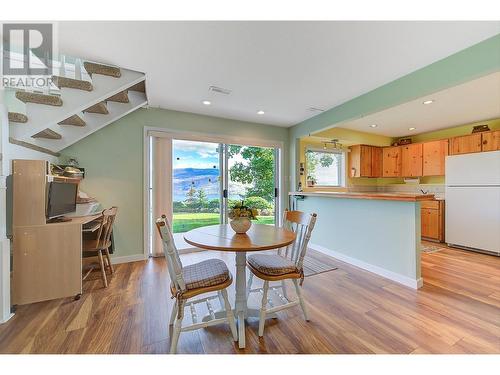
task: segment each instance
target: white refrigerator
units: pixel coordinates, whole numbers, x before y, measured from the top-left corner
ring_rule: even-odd
[[[500,151],[476,153],[450,156],[446,156],[445,171],[446,190],[445,240],[449,245],[487,252],[500,255]]]

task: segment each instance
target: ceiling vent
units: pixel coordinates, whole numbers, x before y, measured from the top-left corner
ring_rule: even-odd
[[[231,90],[215,86],[210,86],[209,89],[210,92],[212,92],[220,94],[229,95],[231,92]]]
[[[324,112],[325,110],[320,108],[314,107],[309,107],[307,110],[310,112],[316,112],[314,113]]]

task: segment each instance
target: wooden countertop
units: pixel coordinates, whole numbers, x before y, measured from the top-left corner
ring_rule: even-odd
[[[427,201],[434,200],[434,194],[425,194],[397,193],[389,193],[367,192],[321,192],[290,192],[289,195],[312,196],[319,197],[338,198],[357,199],[380,200],[403,201],[413,202],[420,201]]]

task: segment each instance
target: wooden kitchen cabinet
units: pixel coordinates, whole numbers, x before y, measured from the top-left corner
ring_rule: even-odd
[[[498,131],[494,131],[482,133],[482,151],[495,151],[500,150],[500,130],[496,130]]]
[[[372,177],[372,146],[364,145],[355,145],[351,147],[351,151],[349,154],[349,168],[351,177]]]
[[[421,237],[424,239],[439,242],[444,242],[444,201],[439,201],[435,200],[433,201],[425,201],[421,202]]]
[[[442,140],[427,142],[423,143],[423,163],[422,176],[443,176],[445,173],[445,159],[448,154],[448,147],[449,143],[447,139]]]
[[[449,147],[450,155],[456,155],[461,154],[481,152],[482,150],[482,133],[476,133],[474,134],[450,138],[450,145]]]
[[[406,177],[419,177],[423,175],[423,146],[420,142],[419,144],[412,144],[401,146],[401,176]]]
[[[393,147],[387,147],[383,148],[383,155],[382,160],[383,168],[383,172],[382,177],[397,177],[401,176],[401,146],[395,146]]]
[[[351,147],[351,151],[349,154],[349,168],[351,177],[382,177],[382,148],[376,146],[362,145],[356,145]]]
[[[383,149],[380,147],[372,147],[371,164],[372,162],[372,173],[371,177],[382,177],[383,173]]]

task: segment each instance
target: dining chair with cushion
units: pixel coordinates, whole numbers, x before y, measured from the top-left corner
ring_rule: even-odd
[[[228,298],[227,289],[232,284],[232,276],[224,262],[219,259],[210,259],[194,264],[183,266],[177,249],[175,245],[170,224],[164,215],[155,221],[162,240],[164,253],[171,282],[170,291],[175,301],[170,318],[170,323],[173,327],[170,350],[172,354],[176,353],[180,332],[190,331],[226,322],[229,324],[234,341],[238,339],[233,311]],[[205,303],[209,313],[209,319],[198,322],[198,318],[195,305]],[[216,299],[220,301],[221,308],[225,313],[225,317],[216,318],[211,302]],[[191,325],[182,326],[185,307],[190,307],[192,321]],[[199,299],[188,301],[194,297],[209,292],[216,292],[218,294]]]
[[[305,303],[302,296],[301,287],[304,278],[303,267],[303,261],[306,254],[309,241],[314,228],[317,216],[315,213],[309,214],[299,211],[284,211],[283,227],[296,233],[296,238],[294,242],[285,248],[281,249],[275,254],[254,254],[249,256],[247,260],[247,267],[251,272],[247,287],[247,293],[258,292],[262,293],[262,300],[260,312],[260,317],[258,333],[261,338],[263,335],[266,315],[274,313],[300,304],[306,321],[309,321]],[[289,279],[293,281],[298,299],[294,301],[289,301],[284,282]],[[251,289],[253,278],[254,275],[264,281],[263,288]],[[276,294],[278,298],[283,304],[274,306],[272,299],[267,298],[270,290]],[[273,286],[268,285],[274,281],[279,281],[281,285]]]
[[[111,261],[109,251],[111,244],[111,235],[117,211],[117,207],[112,207],[103,211],[101,217],[99,218],[100,222],[96,237],[92,239],[86,239],[82,241],[82,256],[84,259],[93,258],[98,258],[98,266],[99,266],[104,287],[108,287],[108,282],[106,274],[106,266],[112,275],[114,271]],[[94,267],[90,267],[87,273],[83,277],[84,281],[92,271]]]

